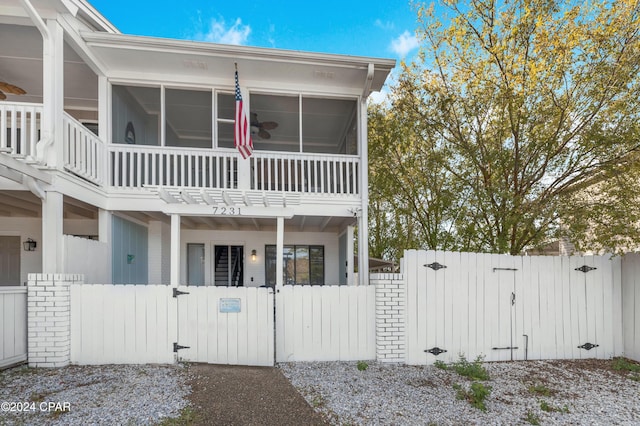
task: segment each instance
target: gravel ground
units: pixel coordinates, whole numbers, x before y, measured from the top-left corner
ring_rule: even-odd
[[[611,369],[612,361],[583,360],[578,361],[536,361],[483,364],[491,377],[484,384],[491,387],[491,392],[486,401],[486,413],[471,406],[468,401],[457,399],[454,384],[459,384],[468,389],[471,382],[453,371],[440,369],[432,366],[422,367],[381,364],[372,362],[365,371],[359,371],[355,363],[287,363],[279,367],[315,409],[321,411],[332,424],[401,425],[459,425],[463,424],[494,425],[532,424],[553,425],[640,425],[640,383],[630,374]]]
[[[132,425],[155,424],[168,417],[178,417],[181,409],[187,405],[186,397],[190,390],[186,385],[187,375],[182,366],[118,365],[101,366],[72,366],[56,369],[18,367],[0,372],[0,401],[2,408],[0,415],[0,425]],[[7,411],[7,408],[23,408],[23,412]],[[11,406],[5,405],[16,402]]]
[[[435,368],[369,363],[367,370],[359,371],[356,363],[335,362],[282,364],[278,367],[317,412],[332,424],[401,425],[459,425],[463,424],[494,425],[534,424],[551,425],[640,425],[640,383],[636,374],[612,370],[612,361],[583,360],[579,361],[537,361],[483,364],[491,377],[483,384],[491,388],[484,412],[457,398],[454,384],[468,389],[471,381],[450,370]],[[296,390],[286,386],[275,387],[277,369],[258,371],[254,368],[214,366],[72,366],[60,369],[32,369],[21,367],[0,371],[0,402],[28,402],[26,413],[0,411],[0,425],[157,424],[169,417],[177,417],[189,403],[195,412],[196,424],[210,424],[225,412],[232,413],[249,404],[256,409],[250,418],[238,418],[230,424],[280,424],[287,422],[273,416],[273,412],[293,410],[293,402],[285,402],[285,407],[274,411],[274,404]],[[266,396],[275,399],[262,407],[250,398],[262,401]],[[225,400],[231,385],[238,387],[231,399]],[[62,406],[49,408],[47,402],[58,403]]]

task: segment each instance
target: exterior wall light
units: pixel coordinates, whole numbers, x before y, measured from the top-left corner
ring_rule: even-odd
[[[29,238],[27,240],[23,242],[23,246],[25,251],[35,251],[37,244],[33,239]]]
[[[256,262],[257,253],[255,249],[254,248],[251,252],[251,257],[252,261]]]

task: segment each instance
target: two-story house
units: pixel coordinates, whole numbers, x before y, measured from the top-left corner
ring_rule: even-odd
[[[347,285],[368,284],[367,264],[367,99],[371,92],[380,90],[396,61],[391,60],[123,35],[85,0],[0,0],[0,285],[23,285],[29,273],[83,273],[89,283],[198,285],[202,286]],[[235,68],[252,132],[254,153],[245,160],[234,146]]]

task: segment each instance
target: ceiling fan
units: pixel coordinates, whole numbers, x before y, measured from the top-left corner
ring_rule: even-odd
[[[251,123],[250,123],[252,135],[257,135],[263,139],[271,139],[271,134],[266,130],[272,130],[278,127],[278,123],[271,121],[258,122],[257,113],[251,113]]]
[[[5,82],[0,81],[0,100],[2,100],[6,99],[6,93],[11,94],[19,95],[23,95],[26,94],[26,91],[19,87]]]

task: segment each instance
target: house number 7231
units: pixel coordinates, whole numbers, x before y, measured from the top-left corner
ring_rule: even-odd
[[[241,215],[241,208],[239,207],[213,207],[213,214],[216,215]]]

